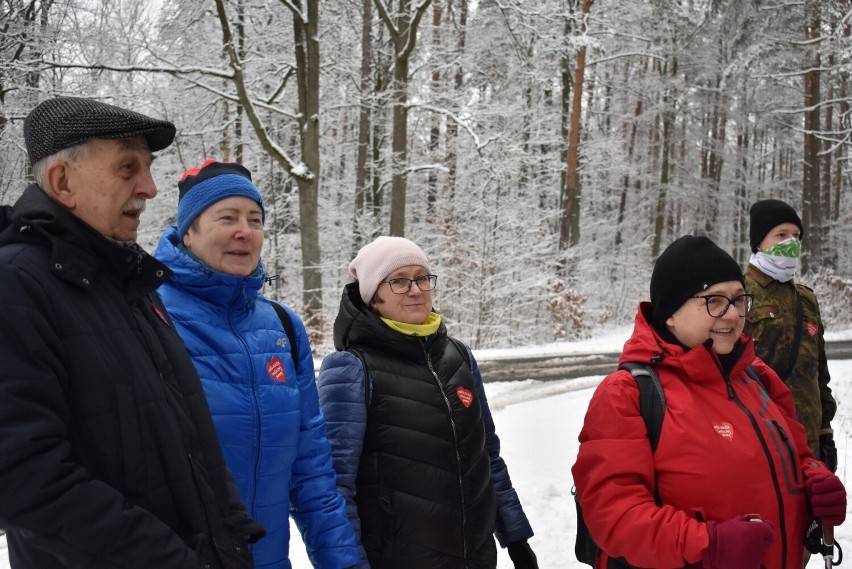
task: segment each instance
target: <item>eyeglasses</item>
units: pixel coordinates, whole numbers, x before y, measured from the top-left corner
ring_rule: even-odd
[[[380,282],[380,284],[385,283],[389,284],[391,291],[396,294],[405,294],[409,292],[413,284],[416,284],[421,291],[431,291],[436,287],[437,279],[437,275],[423,275],[414,279],[402,278],[395,278]]]
[[[753,306],[754,298],[753,294],[743,294],[730,299],[723,295],[717,294],[709,294],[711,295],[696,296],[690,297],[704,299],[708,314],[712,317],[721,317],[725,315],[732,304],[734,307],[740,317],[745,317],[749,312]]]

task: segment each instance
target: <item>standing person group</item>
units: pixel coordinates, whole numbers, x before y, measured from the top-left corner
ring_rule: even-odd
[[[440,315],[433,310],[432,295],[438,282],[422,249],[405,238],[383,236],[363,247],[348,267],[354,281],[345,286],[333,332],[337,351],[324,358],[318,380],[321,404],[327,420],[340,493],[346,498],[349,515],[360,542],[364,569],[494,569],[497,561],[494,533],[507,549],[516,569],[537,569],[537,559],[527,541],[533,534],[499,451],[500,447],[478,369],[469,348],[449,336]]]
[[[831,425],[837,406],[829,386],[830,379],[823,336],[824,330],[816,297],[810,288],[795,282],[794,278],[801,252],[802,222],[794,209],[784,202],[772,198],[754,203],[750,209],[750,244],[753,253],[745,272],[745,284],[749,292],[754,295],[754,305],[747,318],[745,332],[754,337],[756,354],[776,372],[791,390],[798,420],[805,426],[808,443],[813,453],[835,471],[837,466],[837,457]]]
[[[362,248],[348,267],[354,281],[345,286],[334,328],[335,351],[324,359],[317,384],[305,327],[289,308],[268,301],[260,291],[267,277],[261,262],[265,215],[263,200],[246,167],[208,160],[181,178],[176,226],[166,229],[153,258],[135,243],[141,214],[157,192],[151,173],[154,153],[172,144],[174,124],[88,99],[62,97],[37,105],[23,125],[35,181],[12,206],[0,207],[0,493],[0,517],[13,569],[151,568],[178,569],[289,569],[289,515],[297,522],[313,565],[322,569],[495,569],[497,562],[496,536],[517,569],[538,569],[538,561],[528,541],[533,535],[503,458],[478,367],[468,346],[451,337],[431,300],[438,280],[420,246],[401,237],[380,237]],[[814,518],[829,528],[846,520],[846,491],[838,476],[830,423],[837,407],[830,390],[819,309],[812,291],[793,282],[802,224],[790,205],[765,199],[750,209],[752,257],[744,276],[733,258],[705,237],[682,236],[665,250],[653,267],[649,302],[641,304],[620,361],[653,368],[666,402],[658,444],[652,446],[641,410],[638,383],[623,369],[603,380],[589,403],[572,472],[587,526],[601,550],[595,567],[679,567],[701,563],[705,569],[802,569],[805,531]]]
[[[436,281],[420,248],[404,238],[381,238],[363,250],[350,267],[358,281],[347,287],[335,329],[339,346],[359,350],[332,355],[322,375],[324,406],[333,426],[329,445],[305,327],[289,308],[269,302],[260,291],[266,277],[260,258],[264,235],[265,204],[246,167],[209,160],[181,177],[176,225],[165,230],[154,258],[135,244],[141,213],[157,192],[151,173],[153,153],[171,145],[177,129],[171,123],[84,98],[56,98],[38,105],[24,122],[26,145],[36,180],[13,206],[0,208],[0,410],[0,517],[13,569],[151,569],[289,569],[289,515],[297,522],[313,566],[323,569],[368,568],[495,569],[495,532],[518,569],[537,569],[537,560],[526,540],[533,535],[503,462],[479,372],[468,348],[450,337],[430,301]]]
[[[313,566],[324,569],[342,569],[359,563],[354,534],[346,515],[344,500],[337,492],[324,419],[319,408],[311,348],[303,324],[290,309],[267,300],[260,291],[267,277],[261,262],[265,215],[264,202],[247,169],[239,164],[209,160],[181,177],[176,224],[165,231],[155,254],[173,273],[158,290],[199,372],[224,454],[251,515],[261,522],[269,534],[252,547],[256,569],[289,569],[290,514],[300,529]]]
[[[169,270],[135,244],[140,215],[157,191],[151,172],[153,153],[170,146],[176,131],[173,124],[107,104],[80,98],[57,98],[42,102],[25,118],[24,136],[35,179],[13,206],[0,208],[0,465],[0,521],[6,532],[11,566],[15,569],[206,569],[251,569],[252,559],[247,545],[263,537],[263,528],[247,515],[221,453],[210,414],[195,368],[155,291],[169,276]]]
[[[827,526],[841,525],[846,516],[846,492],[839,478],[811,454],[804,427],[797,421],[791,392],[771,368],[755,358],[753,340],[742,333],[753,299],[746,291],[743,275],[735,260],[706,237],[685,236],[672,243],[655,262],[650,285],[650,303],[640,303],[632,336],[625,344],[620,363],[635,362],[654,368],[665,396],[665,411],[656,451],[652,448],[641,412],[638,383],[628,370],[617,371],[604,379],[591,398],[579,439],[581,444],[572,473],[588,530],[601,549],[595,567],[679,567],[701,563],[705,569],[802,569],[805,531],[814,516]]]

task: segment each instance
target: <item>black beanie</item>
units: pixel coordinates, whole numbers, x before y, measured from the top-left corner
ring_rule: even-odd
[[[785,202],[773,198],[754,202],[749,211],[750,223],[750,243],[752,252],[756,253],[759,245],[770,231],[775,227],[784,223],[793,223],[800,229],[800,239],[803,235],[802,222],[796,211]]]
[[[686,235],[678,239],[668,246],[658,258],[654,266],[650,283],[650,296],[653,320],[661,325],[692,296],[720,282],[737,281],[744,283],[743,273],[734,258],[705,236],[696,236]]]

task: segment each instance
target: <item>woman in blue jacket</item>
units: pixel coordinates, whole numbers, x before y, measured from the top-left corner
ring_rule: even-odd
[[[334,329],[335,352],[324,358],[318,381],[321,404],[327,419],[340,492],[346,497],[348,511],[362,547],[362,566],[374,569],[495,569],[497,561],[495,534],[517,569],[537,569],[536,557],[526,540],[534,535],[507,472],[476,362],[467,346],[449,337],[439,314],[432,310],[432,293],[437,281],[421,248],[405,238],[383,236],[362,248],[348,268],[355,281],[345,287]]]
[[[173,271],[173,276],[158,290],[199,372],[225,457],[249,512],[267,529],[267,536],[252,547],[256,569],[289,569],[289,514],[296,520],[315,568],[340,569],[356,565],[359,559],[352,528],[346,516],[344,500],[337,492],[324,419],[319,408],[310,346],[303,324],[290,309],[283,307],[280,319],[274,306],[259,292],[266,278],[260,259],[264,235],[264,208],[262,198],[243,165],[210,161],[185,173],[179,183],[179,201],[176,226],[169,227],[161,238],[155,255]],[[290,318],[294,337],[290,337],[281,318]],[[293,361],[290,342],[297,344],[297,361]]]

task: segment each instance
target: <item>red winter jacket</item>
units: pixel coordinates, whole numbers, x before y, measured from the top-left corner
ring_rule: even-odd
[[[589,404],[580,436],[579,453],[572,472],[586,523],[597,544],[612,557],[624,557],[632,565],[651,568],[678,568],[701,561],[709,540],[704,520],[723,522],[739,515],[756,514],[772,523],[777,537],[763,564],[769,569],[802,569],[804,532],[810,520],[804,489],[804,479],[819,474],[831,474],[825,466],[814,458],[807,446],[804,428],[796,421],[791,393],[775,373],[754,355],[752,339],[744,335],[736,349],[741,353],[726,380],[716,354],[703,345],[684,352],[682,346],[666,343],[648,322],[650,304],[641,304],[632,336],[624,346],[621,362],[654,363],[666,397],[666,410],[657,451],[652,453],[639,406],[639,391],[629,371],[614,372],[599,385]],[[759,371],[768,392],[748,376],[745,369],[750,363]],[[654,498],[655,477],[663,505],[658,508]],[[607,553],[598,557],[596,568],[606,567]]]

